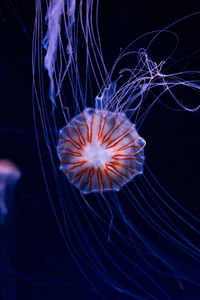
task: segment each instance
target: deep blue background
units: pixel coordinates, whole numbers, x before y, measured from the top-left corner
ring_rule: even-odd
[[[0,4],[0,137],[0,158],[9,158],[18,165],[22,173],[22,178],[17,188],[15,197],[17,238],[17,300],[40,300],[87,299],[97,299],[97,296],[87,289],[80,286],[87,286],[74,264],[65,247],[50,205],[45,189],[38,156],[35,138],[32,111],[32,101],[31,38],[33,27],[35,9],[33,0],[25,1],[18,0],[18,4],[20,20],[19,21],[6,4]],[[198,114],[164,112],[158,108],[147,118],[141,130],[141,134],[147,141],[146,158],[154,173],[158,175],[160,182],[186,207],[199,216],[199,169],[197,164],[199,157],[199,118]],[[120,47],[124,48],[131,40],[144,33],[155,29],[159,29],[188,14],[197,11],[197,7],[190,1],[186,4],[179,6],[173,2],[151,1],[134,1],[130,0],[118,1],[104,1],[100,7],[100,27],[106,64],[110,67],[113,61],[113,57],[117,57]],[[192,24],[185,23],[177,28],[178,32],[184,40],[184,47],[178,48],[178,58],[183,57],[189,52],[197,49],[200,44],[200,39],[192,28],[200,26],[200,17],[192,20]],[[184,291],[176,290],[169,286],[169,293],[173,299],[200,299],[200,288],[193,288],[188,285]],[[127,298],[102,285],[103,293],[106,299],[125,299]],[[166,53],[166,43],[159,45],[159,50],[155,47],[152,51],[151,56],[158,61],[163,58],[161,52]],[[186,101],[190,104],[189,93],[180,95],[186,97]],[[0,287],[4,286],[3,276],[1,276]],[[143,47],[142,41],[138,47]]]

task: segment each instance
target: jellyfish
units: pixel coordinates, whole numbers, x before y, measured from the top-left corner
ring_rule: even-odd
[[[18,168],[14,163],[7,159],[0,159],[0,246],[0,267],[1,282],[2,283],[0,291],[0,295],[1,299],[16,299],[16,275],[14,271],[16,268],[16,232],[16,227],[15,208],[13,198],[13,194],[16,184],[20,178],[21,174]]]
[[[1,159],[0,162],[0,225],[3,225],[5,222],[6,216],[8,213],[8,206],[12,205],[12,196],[14,188],[17,182],[20,178],[21,177],[19,169],[10,161],[5,159]]]
[[[47,1],[45,9],[40,0],[36,0],[36,14],[33,38],[33,84],[34,92],[33,103],[35,130],[42,169],[50,201],[67,250],[92,290],[100,297],[106,297],[104,285],[119,294],[136,299],[172,299],[167,287],[175,284],[181,290],[189,284],[200,286],[199,272],[200,266],[199,219],[172,197],[160,183],[149,167],[145,154],[148,149],[148,137],[140,133],[143,123],[148,121],[151,110],[159,103],[166,109],[176,112],[181,111],[193,113],[199,110],[199,103],[186,105],[176,93],[176,88],[190,89],[199,93],[200,83],[198,70],[170,71],[168,64],[172,61],[173,70],[177,66],[172,59],[179,40],[173,29],[179,23],[199,15],[195,13],[178,20],[162,29],[144,34],[122,49],[108,71],[104,59],[98,22],[98,8],[101,2],[97,0],[69,0]],[[175,39],[175,44],[163,61],[157,62],[150,57],[152,45],[157,44],[162,34],[167,34]],[[127,64],[130,57],[131,65]]]
[[[118,191],[126,182],[131,180],[138,174],[142,173],[143,162],[144,158],[143,150],[145,142],[137,133],[135,127],[123,113],[117,113],[89,108],[87,108],[79,115],[72,119],[70,123],[60,131],[60,138],[58,144],[58,153],[61,164],[61,168],[71,182],[83,192],[90,192],[112,190]]]

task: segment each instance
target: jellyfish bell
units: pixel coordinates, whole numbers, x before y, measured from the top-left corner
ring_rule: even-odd
[[[72,119],[69,124],[60,130],[60,135],[57,148],[62,170],[67,176],[68,180],[85,193],[110,190],[114,190],[118,191],[121,187],[137,175],[142,173],[144,158],[144,151],[145,141],[139,136],[133,123],[128,119],[124,113],[120,112],[114,112],[90,108],[86,108],[82,113]]]
[[[1,175],[4,174],[8,176],[12,176],[16,178],[20,178],[21,175],[19,170],[17,166],[12,162],[10,160],[4,159],[0,159],[0,173]]]
[[[14,190],[14,188],[18,180],[20,179],[21,175],[20,171],[14,163],[9,160],[5,159],[0,159],[0,224],[4,224],[5,220],[5,217],[8,213],[8,208],[9,204],[12,200],[12,194]]]

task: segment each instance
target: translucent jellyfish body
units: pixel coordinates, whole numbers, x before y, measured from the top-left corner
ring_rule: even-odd
[[[60,130],[60,134],[57,149],[61,165],[61,169],[66,175],[69,181],[73,184],[80,190],[85,193],[96,192],[100,192],[108,190],[118,190],[135,176],[143,172],[144,152],[145,140],[139,136],[133,123],[128,119],[124,113],[90,108],[86,108],[83,112],[75,117],[64,127]]]
[[[16,166],[15,164],[8,160],[4,159],[0,159],[0,225],[3,225],[5,220],[5,216],[6,216],[8,212],[8,208],[11,204],[12,198],[12,193],[16,183],[20,179],[21,175],[19,170]]]

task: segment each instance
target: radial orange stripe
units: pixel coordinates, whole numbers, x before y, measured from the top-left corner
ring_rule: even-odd
[[[116,175],[122,180],[126,182],[126,180],[120,175],[115,171],[113,171],[113,170],[109,168],[109,164],[105,164],[107,169],[112,173]]]
[[[129,178],[126,174],[122,173],[114,166],[113,165],[111,161],[108,165],[109,166],[113,168],[116,172],[123,176],[127,179],[129,179]]]
[[[85,118],[84,113],[82,113],[82,115],[85,127],[86,127],[87,135],[87,140],[89,143],[89,128],[87,122]]]
[[[122,158],[116,157],[117,156],[119,155],[117,155],[112,157],[113,158],[117,160],[129,160],[127,159],[132,160],[138,161],[137,160],[139,159],[131,157],[127,157],[127,156]]]
[[[106,149],[108,149],[114,147],[126,137],[129,135],[131,135],[129,134],[133,131],[127,132],[131,129],[129,127],[125,132],[118,137],[113,140],[106,145]],[[117,140],[111,147],[110,145],[116,140]],[[127,134],[125,133],[128,132]]]
[[[126,148],[120,149],[115,150],[118,151],[122,151],[132,148],[137,148],[135,149],[144,148],[140,146],[136,146],[132,145],[133,146],[127,146]]]
[[[68,140],[68,139],[61,137],[60,136],[60,140],[67,142]]]
[[[97,172],[97,178],[99,191],[100,193],[101,187],[99,174],[100,169],[98,167]]]
[[[107,173],[107,177],[110,178],[111,182],[113,181],[113,182],[121,188],[121,185],[114,179],[113,179],[108,173],[109,170],[110,172],[109,168],[108,171],[106,169],[104,169],[105,173]],[[112,189],[113,191],[113,188]]]
[[[65,174],[68,173],[73,170],[79,167],[82,167],[86,162],[87,161],[80,163],[82,164],[76,165],[72,167],[67,170],[64,171]]]
[[[105,140],[107,141],[102,142],[102,144],[108,141],[116,130],[121,126],[122,126],[125,121],[126,120],[124,120],[120,122],[114,129],[111,133],[109,137],[107,137],[109,138]],[[114,140],[115,140],[115,139],[114,138]],[[110,142],[109,141],[109,143],[110,143]]]
[[[78,132],[73,124],[72,125],[72,126],[78,137],[79,141],[83,146],[84,144],[82,142],[79,132]]]
[[[84,136],[83,136],[79,126],[76,120],[75,119],[75,123],[77,127],[79,133],[82,139],[83,143],[84,146],[85,144],[85,140]]]
[[[104,170],[104,171],[107,177],[110,184],[111,190],[113,190],[113,186],[112,181],[110,175],[109,175],[107,170],[106,169],[105,167]]]
[[[115,151],[119,151],[124,150],[134,147],[132,148],[141,148],[141,146],[135,145],[130,145],[131,143],[136,142],[139,138],[139,136],[138,136],[125,145],[122,146]]]
[[[82,157],[82,154],[74,152],[75,153],[58,152],[59,155],[67,156],[70,155],[78,157]]]
[[[79,152],[76,152],[72,150],[69,148],[65,147],[61,147],[61,150],[69,151],[67,152],[83,155]],[[78,150],[79,150],[79,149],[78,148]]]
[[[71,140],[77,147],[76,148],[78,147],[81,151],[82,148],[82,145],[73,139],[70,134],[68,130],[67,129],[66,127],[65,129],[66,133]]]
[[[102,113],[101,111],[100,120],[100,121],[98,133],[97,135],[98,139],[100,139],[100,135],[102,123]]]
[[[76,174],[72,177],[71,181],[74,181],[74,183],[78,182],[80,180],[83,175],[87,173],[87,169],[89,168],[86,168],[82,170]],[[78,177],[79,177],[81,178],[77,178]],[[76,179],[75,181],[73,180]]]
[[[99,138],[100,139],[103,133],[107,120],[107,114],[106,114],[104,119],[102,128],[100,133]]]
[[[94,168],[93,167],[91,168],[90,169],[88,173],[87,182],[87,186],[89,183],[89,188],[91,192],[92,188],[92,180],[94,173]]]
[[[74,147],[79,150],[82,150],[74,144],[70,139],[62,139],[65,140],[66,143],[69,143]]]
[[[116,112],[115,116],[112,127],[111,127],[102,139],[102,144],[106,142],[109,138],[109,136],[108,136],[115,126],[116,122],[117,114]]]
[[[77,163],[78,165],[84,161],[72,162],[70,162],[60,161],[61,164],[71,164],[69,165],[74,164],[76,165]]]
[[[92,173],[90,177],[90,192],[92,189],[92,179],[94,175],[95,171],[93,167]]]
[[[133,167],[126,165],[123,164],[119,162],[112,162],[112,164],[114,164],[120,167],[125,169],[134,175],[136,173],[131,170]]]
[[[91,123],[90,130],[91,130],[90,133],[90,144],[92,142],[93,136],[93,127],[94,117],[94,113],[92,113]]]
[[[99,175],[100,181],[103,187],[103,191],[105,189],[105,185],[104,185],[102,173],[100,168],[98,169],[99,171]]]

